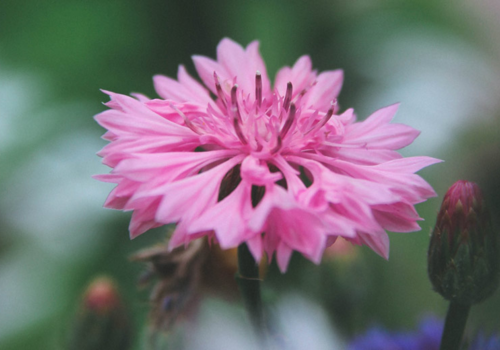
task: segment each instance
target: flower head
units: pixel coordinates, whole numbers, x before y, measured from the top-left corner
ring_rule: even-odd
[[[78,312],[75,316],[68,330],[68,336],[66,346],[63,348],[72,350],[81,349],[93,349],[126,350],[131,348],[133,343],[132,329],[127,310],[121,299],[117,285],[109,278],[105,276],[101,276],[94,279],[87,288],[80,303]]]
[[[454,183],[448,190],[444,197],[430,241],[428,256],[428,273],[434,289],[446,299],[464,304],[470,304],[479,302],[490,296],[497,288],[500,281],[500,235],[492,227],[489,213],[485,205],[480,188],[476,183],[461,180]]]
[[[107,277],[101,277],[94,279],[87,289],[84,296],[83,301],[86,308],[96,313],[104,314],[114,309],[118,309],[121,303],[117,288],[114,282]]]
[[[177,80],[162,76],[154,76],[155,87],[161,99],[149,99],[141,95],[127,96],[106,92],[112,99],[107,105],[110,109],[96,116],[96,120],[109,131],[103,137],[111,142],[100,151],[104,164],[113,168],[112,174],[97,176],[101,180],[118,184],[105,202],[106,207],[134,211],[130,226],[131,237],[135,237],[151,228],[170,223],[178,223],[170,242],[171,249],[203,236],[213,237],[225,250],[246,242],[257,261],[265,251],[271,257],[275,252],[279,267],[285,272],[293,250],[318,263],[326,246],[340,236],[356,244],[366,244],[382,256],[388,257],[389,241],[385,230],[408,232],[420,229],[416,222],[420,219],[413,205],[435,195],[433,189],[414,172],[439,160],[427,157],[403,158],[396,150],[409,145],[419,133],[409,126],[389,123],[398,109],[396,105],[381,109],[362,122],[357,122],[352,109],[339,113],[337,98],[343,79],[342,71],[328,71],[319,74],[313,70],[309,56],[300,57],[293,67],[285,67],[278,72],[272,89],[256,41],[245,49],[227,38],[217,46],[217,61],[199,55],[192,58],[204,86],[195,80],[180,65]]]

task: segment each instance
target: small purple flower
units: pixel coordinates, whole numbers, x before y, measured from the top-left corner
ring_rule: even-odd
[[[355,338],[348,346],[347,350],[438,350],[440,346],[442,331],[443,333],[443,322],[434,317],[425,317],[419,324],[418,330],[414,331],[399,332],[391,331],[379,326],[375,326],[371,328],[363,334]],[[488,337],[484,333],[480,333],[462,350],[500,350],[500,335],[496,335]]]
[[[417,331],[397,332],[392,332],[379,326],[376,326],[370,329],[364,334],[357,337],[349,344],[348,350],[438,350],[443,327],[442,322],[433,317],[425,317],[420,323]]]
[[[484,333],[480,333],[474,340],[471,344],[470,349],[471,350],[499,350],[500,348],[500,335],[497,335],[489,337],[485,336]]]

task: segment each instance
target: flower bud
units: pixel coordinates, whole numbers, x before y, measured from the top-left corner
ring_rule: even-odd
[[[445,299],[462,304],[471,304],[480,302],[490,296],[497,289],[499,281],[500,243],[499,234],[493,230],[488,212],[485,206],[481,191],[478,185],[471,182],[460,180],[453,184],[447,192],[443,200],[431,238],[428,254],[428,274],[435,291],[441,294]]]
[[[116,287],[112,280],[106,277],[99,277],[92,282],[86,290],[82,299],[79,312],[75,318],[69,333],[67,350],[99,350],[103,349],[112,350],[125,350],[131,348],[131,331],[130,324]]]

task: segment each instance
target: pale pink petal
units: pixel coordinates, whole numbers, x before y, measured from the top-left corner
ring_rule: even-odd
[[[399,108],[399,104],[395,104],[382,108],[378,110],[369,116],[366,120],[350,125],[350,129],[348,129],[352,135],[360,135],[368,133],[385,124],[388,124],[393,118]]]
[[[161,75],[155,75],[153,78],[155,89],[161,97],[167,100],[172,100],[176,102],[183,102],[198,103],[201,105],[206,105],[212,102],[212,101],[206,89],[188,74],[183,65],[180,65],[178,71],[178,81],[174,79]]]
[[[390,244],[388,234],[384,231],[380,231],[376,235],[372,234],[361,233],[359,234],[360,242],[368,246],[378,254],[384,258],[389,260],[389,248]]]
[[[189,223],[195,218],[190,215],[185,217],[185,219],[179,222],[171,236],[168,243],[168,248],[170,251],[180,246],[187,246],[191,242],[199,238],[203,237],[207,237],[209,241],[213,238],[213,231],[207,231],[199,232],[196,234],[192,234],[188,233],[188,229]]]
[[[106,200],[104,204],[104,207],[108,208],[124,210],[126,205],[131,197],[135,192],[140,185],[136,183],[123,178],[124,177],[119,177],[116,181],[111,181],[118,185],[111,191]],[[107,180],[102,180],[107,182]]]
[[[337,214],[340,214],[345,220],[349,220],[353,226],[357,230],[361,230],[370,232],[377,231],[383,229],[374,217],[370,207],[364,203],[356,200],[350,197],[345,197],[342,203],[334,204],[333,202],[330,206],[331,210]]]
[[[236,81],[238,85],[243,91],[252,92],[255,88],[255,83],[256,65],[251,65],[251,62],[248,61],[246,52],[240,45],[225,37],[217,46],[217,61],[224,68],[228,75],[228,76],[223,77],[231,81]]]
[[[357,143],[361,144],[365,144],[368,149],[373,148],[396,150],[407,146],[413,142],[420,133],[419,131],[408,126],[400,124],[389,124],[371,133],[370,135],[363,135],[358,137],[354,137],[348,133],[345,134],[345,144]]]
[[[345,144],[357,144],[364,145],[364,148],[371,149],[388,149],[393,150],[403,148],[413,142],[420,132],[406,125],[400,124],[389,124],[400,105],[396,104],[391,106],[380,109],[369,117],[364,121],[347,126],[343,142]]]
[[[180,125],[187,126],[184,117],[185,117],[192,122],[196,119],[201,117],[208,118],[206,110],[207,108],[203,106],[198,104],[187,103],[179,103],[172,100],[163,100],[155,99],[153,100],[148,100],[145,104],[151,111],[160,116],[166,119],[170,122]]]
[[[190,93],[193,98],[192,102],[198,101],[206,104],[213,103],[208,92],[197,80],[190,76],[183,65],[180,65],[178,69],[178,79],[179,83],[183,85]]]
[[[194,233],[202,231],[214,230],[215,234],[219,243],[223,249],[233,248],[244,242],[249,236],[254,236],[249,231],[247,225],[248,219],[251,215],[253,211],[251,200],[251,184],[243,181],[239,185],[231,194],[207,210],[189,225],[189,231]],[[227,215],[230,211],[233,215]]]
[[[135,210],[132,215],[131,221],[129,226],[130,236],[132,239],[140,235],[150,229],[164,225],[159,223],[155,220],[155,214],[160,200],[158,197],[157,199],[140,208]]]
[[[204,83],[206,87],[210,89],[214,93],[216,93],[215,83],[214,76],[215,71],[219,77],[226,79],[229,75],[225,68],[215,61],[203,56],[191,56],[198,74]]]
[[[397,152],[393,150],[383,149],[370,149],[361,147],[363,148],[340,148],[332,152],[332,156],[336,156],[340,159],[344,160],[358,164],[365,165],[374,165],[378,164],[392,160],[402,158],[402,156]]]
[[[148,98],[148,97],[143,94],[139,93],[131,93],[131,97],[132,96],[138,100],[138,101],[142,102],[146,102],[151,99]]]
[[[422,228],[415,221],[422,220],[412,205],[404,202],[400,202],[398,203],[394,203],[390,205],[378,205],[373,207],[373,215],[384,229],[395,232],[411,232],[418,231]]]
[[[274,186],[266,189],[264,197],[256,208],[249,222],[249,228],[255,232],[266,231],[266,237],[267,251],[272,250],[277,241],[281,241],[289,247],[302,253],[314,262],[319,263],[323,251],[326,243],[325,227],[317,215],[295,203],[288,193],[282,188],[278,186]]]
[[[387,149],[394,150],[402,148],[412,143],[420,132],[408,126],[401,124],[389,124],[396,112],[399,105],[395,104],[381,109],[374,113],[364,121],[348,125],[345,132],[343,144],[360,144],[369,149]]]
[[[413,157],[398,159],[372,166],[367,166],[359,165],[340,160],[332,161],[331,164],[346,172],[351,176],[372,181],[390,185],[402,194],[410,203],[418,203],[426,199],[436,195],[431,186],[419,176],[412,173],[423,167],[440,162],[440,160],[428,157]]]
[[[334,71],[329,71],[321,73],[316,79],[315,83],[306,94],[303,102],[305,106],[318,110],[327,111],[331,107],[331,103],[335,101],[341,89],[343,81],[343,70],[336,70]]]
[[[303,90],[309,87],[313,82],[316,77],[315,71],[312,71],[312,64],[311,60],[309,56],[301,56],[296,62],[292,68],[288,67],[283,68],[279,70],[276,76],[274,88],[279,92],[280,96],[284,96],[286,91],[288,81],[291,82],[293,86],[293,96],[295,96]]]
[[[132,134],[126,137],[122,137],[118,140],[105,146],[98,154],[99,156],[103,157],[103,163],[111,167],[115,167],[122,160],[130,158],[132,154],[144,153],[148,154],[159,153],[185,151],[191,151],[201,144],[200,143],[198,138],[188,138],[180,136],[172,136],[168,137],[160,135],[156,135],[140,137],[134,137]]]
[[[195,174],[200,171],[203,167],[220,160],[230,158],[236,154],[230,150],[216,150],[205,152],[176,152],[145,154],[133,154],[133,158],[127,159],[121,162],[115,168],[113,174],[121,174],[129,179],[140,182],[147,182],[159,177],[163,177],[166,181],[173,181],[186,176]]]
[[[249,182],[259,186],[263,186],[272,184],[280,180],[282,177],[281,173],[271,173],[266,163],[259,159],[252,156],[248,156],[243,160],[241,167],[241,175],[242,179]]]
[[[112,183],[118,183],[122,178],[122,177],[118,175],[108,174],[99,174],[97,175],[93,175],[92,178],[96,179],[103,182]]]
[[[281,242],[278,247],[276,253],[276,258],[278,266],[281,272],[284,273],[287,271],[288,264],[292,255],[292,249],[285,244],[286,243]]]
[[[263,255],[263,240],[260,233],[259,233],[247,239],[246,243],[255,260],[260,261]]]
[[[430,165],[443,162],[443,161],[435,158],[423,156],[418,156],[412,157],[403,158],[387,162],[383,164],[378,165],[377,168],[389,172],[393,171],[397,173],[408,173],[406,172],[414,173]]]
[[[300,172],[292,167],[287,160],[280,156],[275,156],[277,157],[273,160],[273,164],[278,167],[285,177],[288,189],[292,194],[294,196],[298,196],[302,191],[306,189],[305,184],[299,179]]]
[[[241,161],[241,157],[235,157],[205,172],[171,183],[159,187],[146,194],[151,196],[156,195],[164,195],[156,214],[156,218],[158,222],[169,223],[177,222],[187,215],[194,211],[200,212],[207,209],[216,204],[221,180],[229,170]],[[193,203],[198,204],[193,207]]]
[[[298,157],[290,156],[289,160],[305,167],[313,176],[313,184],[307,191],[311,190],[312,188],[319,187],[324,190],[325,196],[331,203],[342,203],[346,196],[352,197],[354,199],[361,199],[361,202],[371,205],[380,204],[393,203],[399,201],[400,197],[392,192],[390,186],[372,182],[367,180],[354,178],[340,174],[336,174],[319,162]]]
[[[262,79],[263,98],[271,94],[271,86],[266,67],[264,62],[260,54],[259,49],[259,41],[253,41],[248,45],[246,49],[247,61],[249,65],[248,69],[249,72],[256,71],[260,72]],[[253,78],[255,79],[255,75]]]
[[[190,94],[185,87],[176,80],[162,75],[155,75],[153,78],[155,89],[159,96],[164,99],[173,100],[177,102],[184,102],[189,101],[191,97]]]
[[[187,128],[171,122],[154,113],[138,101],[130,99],[138,103],[129,110],[122,111],[118,110],[111,110],[105,111],[95,116],[96,121],[102,126],[109,130],[119,137],[132,134],[137,135],[150,135],[183,136],[187,138],[197,136],[193,131]]]
[[[203,104],[207,104],[210,99],[208,93],[202,94],[195,94],[187,87],[175,80],[171,78],[161,75],[155,75],[153,78],[156,92],[157,91],[158,95],[167,100],[172,100],[176,102],[193,102]]]
[[[107,208],[114,209],[123,210],[130,198],[131,194],[127,196],[121,196],[117,195],[118,190],[119,191],[118,187],[115,187],[110,193],[107,198],[103,206]]]

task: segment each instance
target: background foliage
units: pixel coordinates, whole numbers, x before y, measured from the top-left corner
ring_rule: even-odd
[[[416,143],[402,152],[406,155],[430,155],[446,161],[421,172],[441,196],[417,207],[423,219],[421,233],[391,234],[391,255],[389,263],[363,247],[349,259],[327,261],[319,268],[295,255],[286,276],[271,266],[265,285],[270,292],[281,295],[296,291],[324,308],[334,325],[345,334],[352,334],[375,322],[390,328],[414,327],[422,313],[434,313],[443,317],[446,305],[432,290],[426,276],[426,255],[428,239],[441,198],[448,186],[461,177],[481,183],[496,217],[500,212],[498,176],[500,165],[500,58],[500,6],[495,0],[459,1],[414,0],[400,1],[385,0],[331,1],[260,0],[250,1],[218,0],[208,1],[110,0],[0,1],[0,349],[52,349],[63,341],[66,322],[71,318],[81,291],[93,276],[104,273],[116,277],[139,330],[148,311],[147,292],[138,292],[135,283],[142,266],[128,262],[128,255],[163,238],[165,229],[157,229],[130,242],[127,235],[129,215],[100,208],[111,187],[91,179],[91,175],[108,171],[95,154],[105,143],[99,138],[104,132],[91,117],[105,108],[100,103],[107,100],[98,88],[124,93],[139,92],[155,97],[151,77],[157,73],[175,77],[178,64],[185,64],[194,75],[191,54],[214,56],[217,42],[227,36],[245,45],[258,38],[271,77],[281,65],[291,65],[301,54],[309,54],[318,70],[344,68],[345,84],[339,100],[342,108],[353,106],[361,119],[377,109],[395,102],[402,102],[396,121],[409,124],[423,131]],[[470,329],[500,330],[500,294],[471,310]]]

